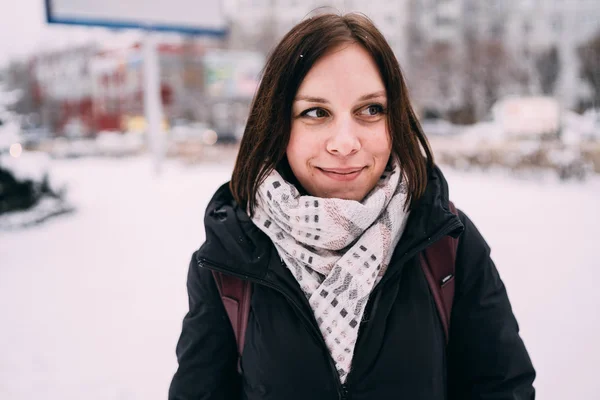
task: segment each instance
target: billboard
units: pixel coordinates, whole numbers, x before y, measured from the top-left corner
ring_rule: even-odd
[[[45,0],[46,10],[46,18],[48,23],[95,26],[100,26],[112,28],[137,28],[161,31],[172,31],[199,35],[222,36],[226,34],[226,22],[223,1],[189,0],[176,0],[158,1],[136,0]]]

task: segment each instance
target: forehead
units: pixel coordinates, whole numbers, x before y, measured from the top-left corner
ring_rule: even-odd
[[[328,99],[342,96],[351,100],[355,97],[359,97],[369,93],[385,90],[378,67],[369,52],[361,45],[352,43],[336,47],[317,60],[305,77],[298,90],[298,95],[322,97]]]

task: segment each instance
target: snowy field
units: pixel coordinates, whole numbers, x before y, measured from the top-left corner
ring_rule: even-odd
[[[94,159],[53,161],[53,176],[69,184],[69,196],[78,211],[52,219],[37,227],[0,233],[0,400],[166,400],[169,382],[176,367],[175,346],[187,305],[185,281],[190,254],[201,244],[204,236],[202,220],[205,206],[216,188],[228,178],[233,164],[186,166],[170,161],[159,178],[154,177],[150,159],[144,157],[121,160]],[[445,171],[451,186],[451,199],[473,219],[491,246],[493,256],[505,282],[526,343],[539,374],[536,383],[539,400],[600,399],[600,381],[597,377],[600,363],[600,290],[600,177],[584,183],[560,183],[548,178],[541,182],[508,177],[500,173],[485,174]]]

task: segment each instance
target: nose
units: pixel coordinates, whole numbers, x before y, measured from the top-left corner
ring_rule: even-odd
[[[344,119],[339,119],[331,128],[331,132],[326,143],[327,152],[333,155],[345,157],[352,155],[358,152],[362,146],[358,136],[358,129],[360,129],[357,123],[350,118],[346,118]]]

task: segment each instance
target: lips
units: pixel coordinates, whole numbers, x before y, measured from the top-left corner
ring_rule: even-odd
[[[323,175],[334,180],[341,181],[350,181],[356,179],[361,173],[365,167],[340,168],[323,168],[317,167],[318,170],[322,172]]]
[[[344,175],[355,173],[360,171],[365,167],[345,168],[318,168],[325,172],[332,173],[334,173]]]

